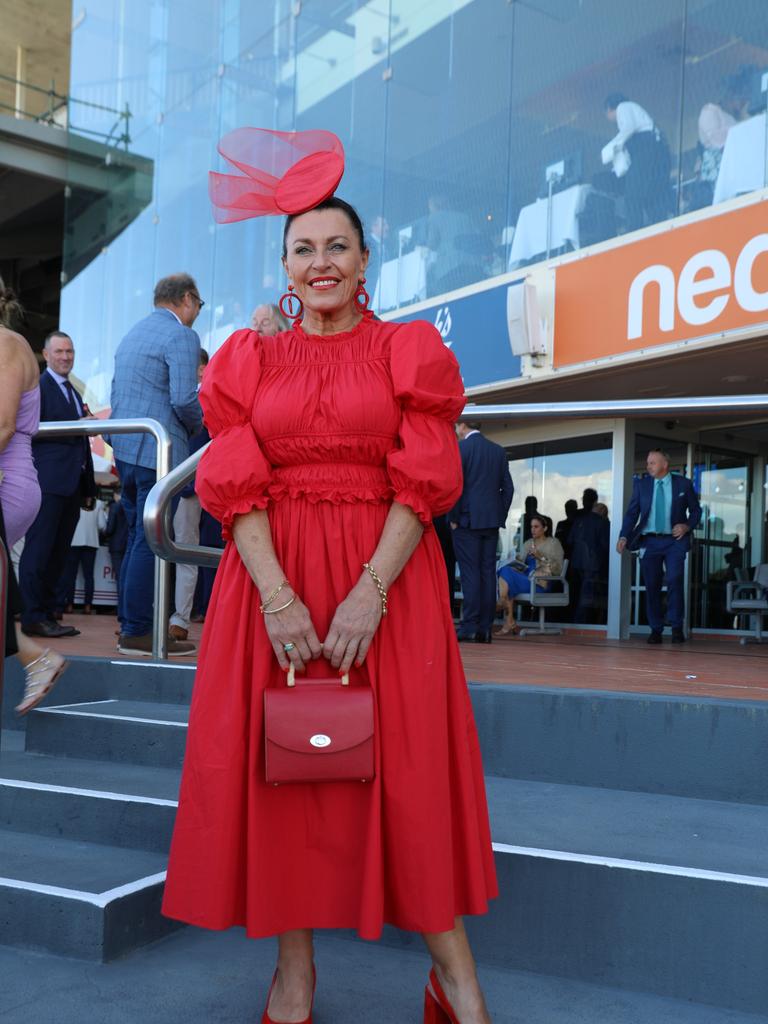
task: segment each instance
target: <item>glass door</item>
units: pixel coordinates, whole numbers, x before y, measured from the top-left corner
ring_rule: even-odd
[[[696,532],[691,567],[690,622],[694,629],[733,629],[734,617],[726,609],[726,591],[728,581],[737,579],[738,571],[751,565],[749,535],[751,480],[751,457],[740,453],[719,451],[695,447],[693,480],[702,506],[701,522]]]

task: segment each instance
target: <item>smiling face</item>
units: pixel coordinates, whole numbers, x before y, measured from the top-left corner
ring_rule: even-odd
[[[290,281],[307,311],[323,316],[341,312],[345,309],[354,310],[354,297],[368,261],[368,251],[361,251],[359,239],[349,218],[341,209],[312,210],[297,217],[291,222],[286,239],[286,256],[283,261]]]
[[[43,350],[43,356],[47,365],[57,374],[66,378],[72,370],[74,362],[74,348],[71,339],[65,335],[55,335],[49,339]]]

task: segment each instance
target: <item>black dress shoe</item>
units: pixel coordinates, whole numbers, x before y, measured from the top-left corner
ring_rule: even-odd
[[[481,643],[490,644],[492,641],[492,636],[490,632],[477,632],[474,637],[474,643]]]
[[[25,635],[32,636],[38,636],[48,638],[58,638],[79,635],[79,631],[71,627],[66,627],[58,625],[55,621],[43,621],[22,625],[22,631]]]
[[[686,642],[687,639],[684,632],[682,628],[673,628],[672,631],[671,642],[677,644]]]
[[[662,635],[660,631],[651,631],[647,638],[647,644],[662,644]]]
[[[463,633],[457,631],[456,635],[459,642],[475,642],[475,634],[471,634]]]

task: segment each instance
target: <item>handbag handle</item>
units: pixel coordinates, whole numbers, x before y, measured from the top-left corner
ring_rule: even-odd
[[[291,662],[287,676],[287,687],[295,687],[295,667]],[[349,673],[345,673],[341,678],[341,685],[345,686],[349,686]]]

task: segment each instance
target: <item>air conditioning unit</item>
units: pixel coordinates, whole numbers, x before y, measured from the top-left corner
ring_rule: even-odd
[[[548,354],[554,296],[554,271],[546,268],[536,273],[528,275],[524,280],[510,285],[507,291],[507,323],[510,346],[513,354],[520,356],[539,356]]]

